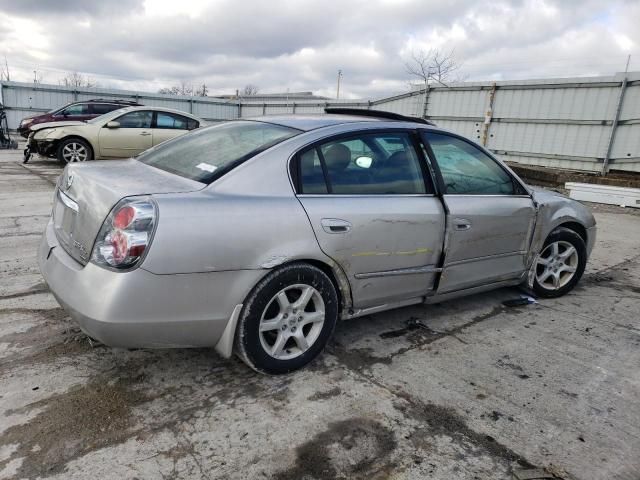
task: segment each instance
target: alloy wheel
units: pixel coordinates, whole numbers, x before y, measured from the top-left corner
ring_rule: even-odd
[[[266,353],[279,360],[289,360],[300,356],[310,348],[318,338],[322,330],[325,319],[325,305],[321,295],[314,287],[304,284],[296,284],[285,287],[276,294],[267,305],[261,317],[259,327],[261,344]]]
[[[548,290],[557,290],[568,284],[574,276],[577,270],[579,261],[578,252],[572,244],[566,241],[556,241],[546,246],[541,253],[538,258],[536,266],[536,278],[539,284],[544,288]]]
[[[86,161],[88,156],[88,152],[86,147],[80,143],[75,142],[71,142],[63,146],[62,152],[62,156],[66,163],[77,162],[81,162]]]

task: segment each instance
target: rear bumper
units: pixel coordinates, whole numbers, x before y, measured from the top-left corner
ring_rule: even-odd
[[[259,270],[250,270],[172,275],[157,275],[140,268],[127,272],[114,272],[89,263],[83,266],[70,257],[57,242],[53,228],[53,223],[49,222],[39,248],[38,261],[41,272],[50,289],[60,304],[88,335],[109,346],[130,348],[145,347],[201,347],[216,346],[238,306],[265,272]]]

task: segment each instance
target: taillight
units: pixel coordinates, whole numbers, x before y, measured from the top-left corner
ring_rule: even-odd
[[[92,254],[92,262],[97,264],[120,269],[126,269],[138,264],[150,244],[157,216],[155,203],[149,199],[129,198],[118,203],[106,219],[102,226],[95,243]]]

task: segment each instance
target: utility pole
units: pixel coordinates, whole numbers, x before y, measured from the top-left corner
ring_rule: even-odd
[[[342,72],[342,70],[338,70],[337,86],[337,90],[336,99],[339,99],[340,97],[340,91],[341,79],[343,75]]]

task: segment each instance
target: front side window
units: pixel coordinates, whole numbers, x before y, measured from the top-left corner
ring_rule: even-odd
[[[222,174],[235,166],[280,142],[299,134],[299,130],[278,125],[254,121],[231,121],[194,131],[163,143],[145,152],[136,159],[141,162],[187,178],[205,183],[210,183]]]
[[[135,111],[124,114],[114,120],[120,123],[120,128],[151,128],[153,112],[149,111]]]
[[[427,191],[419,159],[409,134],[404,132],[364,134],[332,141],[328,141],[302,153],[299,157],[300,193],[318,193],[374,195],[395,194],[419,194],[432,193]]]
[[[198,122],[194,120],[180,115],[163,112],[157,112],[156,123],[156,128],[165,129],[170,129],[191,130],[197,128]]]
[[[431,132],[424,133],[434,154],[445,184],[445,193],[450,194],[503,195],[512,195],[515,193],[513,179],[497,162],[476,147],[465,141],[448,135]]]
[[[68,116],[81,115],[85,115],[89,114],[88,108],[88,104],[76,104],[74,105],[70,105],[60,112],[60,115]]]

